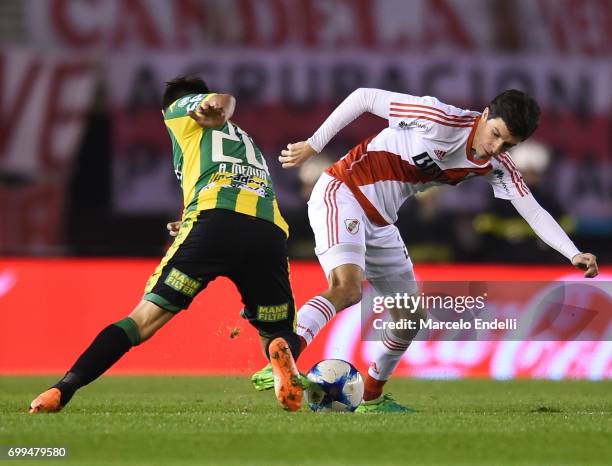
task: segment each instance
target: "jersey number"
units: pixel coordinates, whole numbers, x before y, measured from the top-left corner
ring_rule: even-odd
[[[212,161],[220,163],[242,163],[243,159],[236,157],[225,155],[223,152],[223,140],[225,139],[236,142],[243,142],[245,149],[247,162],[259,169],[265,170],[268,174],[268,168],[262,155],[263,163],[258,161],[256,157],[255,149],[251,140],[246,134],[241,132],[241,137],[237,135],[233,125],[228,121],[228,126],[229,134],[218,130],[212,130]]]

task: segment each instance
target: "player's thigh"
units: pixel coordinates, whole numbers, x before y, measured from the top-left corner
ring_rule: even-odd
[[[236,285],[241,295],[244,306],[242,316],[246,319],[257,329],[261,336],[267,338],[280,332],[294,332],[296,321],[295,304],[290,284],[289,267],[287,252],[286,240],[282,231],[272,223],[257,219],[249,229],[248,242],[234,268],[228,276]]]
[[[361,301],[362,299],[362,286],[364,278],[364,272],[362,268],[357,265],[348,263],[338,266],[331,271],[328,278],[329,288],[321,295],[332,303],[337,312],[339,312]]]
[[[382,227],[366,223],[366,235],[365,274],[369,283],[382,295],[394,295],[398,293],[414,294],[419,290],[414,276],[413,265],[398,229],[393,224]]]
[[[209,282],[218,276],[226,273],[230,267],[223,254],[223,247],[227,244],[226,237],[221,230],[224,226],[214,211],[204,211],[196,218],[189,218],[184,221],[175,240],[147,282],[143,299],[152,303],[169,312],[177,314],[180,310],[188,308],[195,296],[206,287]],[[231,225],[224,225],[226,229],[231,230]]]
[[[363,210],[348,187],[338,180],[324,173],[320,178],[314,188],[308,204],[308,212],[310,224],[315,236],[315,252],[327,278],[329,278],[331,271],[344,264],[353,264],[365,270],[365,262],[366,242],[364,224],[365,216]]]
[[[381,297],[401,295],[407,297],[418,294],[419,290],[415,278],[412,264],[406,247],[397,228],[392,225],[384,227],[372,227],[376,230],[367,237],[371,240],[367,246],[366,259],[366,278],[371,286],[363,305],[370,306],[376,296]],[[402,319],[417,320],[424,317],[422,309],[402,306],[389,308],[389,319],[396,322]],[[415,332],[409,329],[392,330],[395,335],[408,340],[414,338]],[[400,303],[413,302],[401,299]]]

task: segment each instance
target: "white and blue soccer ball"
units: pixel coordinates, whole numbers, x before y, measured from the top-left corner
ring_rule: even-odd
[[[310,408],[316,412],[353,412],[362,401],[364,389],[363,379],[358,370],[348,362],[338,359],[328,359],[319,362],[312,367],[307,375],[310,384],[305,391],[305,398]]]

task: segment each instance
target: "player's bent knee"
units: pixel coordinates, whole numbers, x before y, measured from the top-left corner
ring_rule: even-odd
[[[416,326],[412,329],[405,326],[401,326],[398,328],[392,328],[391,333],[401,339],[409,341],[413,339],[417,334],[420,327],[419,322],[422,320],[426,319],[427,315],[426,311],[419,307],[413,312],[407,313],[404,311],[392,309],[390,314],[393,321],[400,322],[404,319],[407,319],[413,322],[416,322]]]
[[[356,304],[360,302],[362,298],[362,290],[361,283],[344,283],[346,284],[332,285],[328,291],[331,296],[331,300],[335,303],[336,309],[339,311]]]
[[[358,303],[362,300],[362,289],[361,284],[357,284],[350,287],[346,287],[346,291],[343,293],[346,297],[347,302],[346,303],[346,307],[352,306]]]
[[[416,310],[414,313],[414,318],[418,320],[423,320],[427,318],[427,311],[420,307],[416,309]]]
[[[128,317],[133,320],[138,330],[140,338],[140,344],[146,341],[150,338],[174,316],[174,314],[166,310],[151,302],[143,300],[136,307]]]
[[[346,264],[336,268],[330,273],[329,280],[328,298],[334,303],[337,311],[356,304],[362,300],[362,283],[364,275],[362,268],[354,264]]]

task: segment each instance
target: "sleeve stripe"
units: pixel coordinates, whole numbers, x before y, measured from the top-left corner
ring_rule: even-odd
[[[522,180],[517,176],[516,169],[510,166],[504,154],[500,154],[498,159],[505,167],[510,173],[513,181],[521,197],[526,196],[528,192],[525,187],[521,184]]]
[[[515,168],[510,167],[509,169],[511,172],[512,177],[514,181],[518,188],[518,189],[522,196],[528,195],[528,191],[522,180],[522,178],[517,172]]]
[[[516,171],[514,172],[518,172],[518,168],[516,166],[514,162],[508,153],[503,153],[502,155],[504,158],[510,165]],[[525,195],[529,193],[529,190],[524,181],[521,175],[520,177],[517,173],[516,176],[519,181],[522,185],[525,191]]]
[[[445,120],[452,122],[459,123],[464,123],[471,122],[476,118],[474,117],[453,116],[449,117],[432,112],[424,110],[414,109],[404,109],[391,106],[390,108],[390,112],[403,113],[416,113],[421,114],[428,115]]]
[[[473,124],[473,120],[462,122],[451,122],[434,119],[421,114],[406,114],[390,113],[389,116],[391,117],[406,118],[419,119],[423,119],[427,120],[443,125],[452,127],[465,128],[470,128]]]
[[[396,102],[391,102],[390,105],[400,107],[408,107],[407,111],[411,111],[413,109],[424,109],[438,113],[445,117],[457,118],[462,119],[473,119],[476,117],[472,115],[453,115],[446,112],[436,107],[424,105],[412,104]]]

